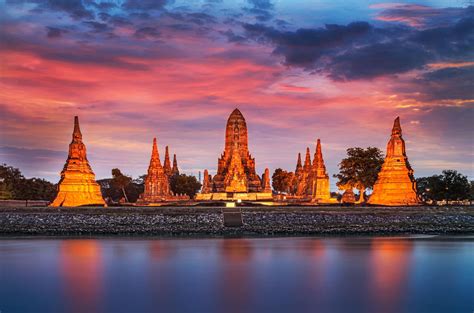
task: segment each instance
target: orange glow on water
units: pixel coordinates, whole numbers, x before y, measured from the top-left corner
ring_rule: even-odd
[[[222,246],[221,253],[227,262],[243,262],[247,260],[251,257],[252,253],[252,248],[247,240],[239,239],[228,239],[221,241],[223,242]]]
[[[409,241],[394,239],[396,240],[386,239],[373,239],[372,244],[371,264],[372,270],[371,280],[372,280],[373,293],[377,295],[374,299],[376,305],[382,308],[387,308],[394,307],[395,302],[404,291],[403,282],[406,282],[406,278],[408,274],[410,263],[410,252],[412,245]]]
[[[100,308],[101,300],[103,296],[102,287],[103,270],[102,265],[102,257],[100,244],[95,240],[65,240],[61,242],[60,254],[61,274],[64,281],[66,296],[70,298],[70,302],[73,306],[67,309],[72,312],[99,312]]]
[[[244,239],[226,239],[222,241],[220,253],[224,260],[220,279],[219,280],[220,287],[217,289],[222,291],[217,297],[222,297],[222,301],[218,303],[230,303],[231,305],[221,309],[223,311],[232,312],[240,312],[244,311],[242,304],[250,302],[251,292],[252,274],[250,269],[248,266],[252,253],[252,248],[249,241]]]

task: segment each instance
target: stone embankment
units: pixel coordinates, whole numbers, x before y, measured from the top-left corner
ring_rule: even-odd
[[[0,235],[141,235],[205,235],[245,235],[353,235],[426,234],[474,234],[474,207],[401,207],[397,208],[377,207],[240,207],[242,227],[227,227],[228,223],[224,223],[224,208],[216,207],[169,207],[139,208],[135,207],[117,208],[0,208]]]

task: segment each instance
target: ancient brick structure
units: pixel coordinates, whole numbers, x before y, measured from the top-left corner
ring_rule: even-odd
[[[311,164],[310,149],[308,146],[306,149],[306,153],[305,160],[303,168],[305,172],[309,173],[311,170],[312,166]]]
[[[356,201],[355,195],[352,188],[348,187],[347,188],[344,192],[341,199],[341,203],[346,204],[354,204]]]
[[[178,167],[177,158],[175,153],[173,156],[173,166],[171,171],[171,175],[179,175],[180,173]]]
[[[67,160],[61,173],[61,178],[58,184],[58,193],[55,199],[50,205],[55,207],[62,206],[74,206],[97,205],[105,206],[105,202],[102,197],[99,184],[95,180],[95,175],[91,168],[87,159],[86,148],[82,140],[82,134],[80,130],[78,116],[74,117],[74,128],[72,137],[72,141],[69,146],[69,151]]]
[[[387,145],[387,151],[383,166],[378,175],[378,178],[374,186],[373,191],[368,201],[369,204],[393,206],[408,205],[416,205],[420,203],[416,191],[416,183],[413,176],[413,171],[409,163],[406,155],[404,139],[402,137],[402,131],[399,116],[394,121],[391,137]]]
[[[208,194],[212,192],[212,181],[211,183],[212,178],[210,174],[209,176],[208,169],[204,170],[204,174],[202,186],[201,193],[206,194]]]
[[[262,176],[262,184],[263,192],[266,193],[271,193],[272,191],[271,185],[270,182],[270,173],[268,168],[265,168],[265,171],[263,175]]]
[[[294,185],[294,196],[298,198],[310,200],[317,203],[333,203],[335,200],[330,198],[330,192],[329,177],[327,173],[323,158],[320,140],[318,138],[316,146],[316,150],[314,155],[313,162],[311,162],[310,149],[306,148],[306,153],[304,165],[301,165],[301,154],[298,154],[298,158],[294,178],[295,176]]]
[[[199,200],[211,199],[215,200],[236,199],[258,200],[272,198],[271,193],[263,192],[262,182],[255,169],[255,160],[248,151],[248,134],[246,122],[241,112],[236,108],[228,118],[226,127],[224,151],[218,160],[218,166],[217,173],[212,179],[209,195],[205,196],[203,192],[195,198]]]
[[[165,173],[164,169],[161,163],[157,146],[156,138],[154,137],[153,142],[151,159],[149,165],[147,174],[144,185],[144,193],[139,197],[138,203],[155,203],[165,201],[167,201],[171,196],[169,181],[168,177]]]
[[[169,165],[169,152],[167,152],[168,156],[163,163],[168,163],[167,167],[169,167],[168,171],[171,175],[166,175],[165,168],[161,163],[156,138],[154,138],[153,141],[152,153],[146,179],[144,184],[145,188],[144,193],[140,195],[137,204],[142,205],[159,205],[159,203],[172,201],[189,200],[188,195],[174,195],[171,190],[169,179],[173,172],[174,167],[177,172],[177,165],[176,161],[172,169]],[[168,151],[168,147],[166,147],[166,151]]]
[[[165,157],[163,165],[163,169],[166,175],[169,177],[172,175],[172,171],[170,159],[169,154],[169,149],[167,145],[165,148]]]
[[[243,116],[239,110],[235,109],[229,117],[227,123],[226,128],[225,149],[218,161],[218,170],[213,179],[214,189],[217,192],[258,192],[262,189],[260,179],[256,173],[255,168],[255,160],[250,154],[248,148],[248,134],[246,122]]]
[[[310,177],[312,169],[310,151],[309,147],[307,146],[305,159],[304,166],[301,166],[301,155],[299,152],[298,156],[297,165],[295,170],[295,174],[294,193],[297,197],[305,197],[311,194],[311,186]]]
[[[301,156],[301,153],[298,153],[297,164],[295,170],[295,176],[299,176],[303,171]]]
[[[312,168],[312,172],[310,176],[312,189],[311,190],[312,201],[324,203],[330,201],[330,194],[329,177],[327,173],[323,158],[320,139],[317,139],[316,151],[314,155]]]

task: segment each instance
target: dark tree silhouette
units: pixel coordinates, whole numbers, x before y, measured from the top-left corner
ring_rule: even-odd
[[[185,174],[181,174],[177,175],[170,176],[170,186],[171,190],[175,195],[184,194],[188,195],[192,199],[200,189],[202,185],[194,176],[189,176]]]
[[[274,172],[272,176],[272,186],[274,191],[280,192],[291,193],[293,186],[294,174],[291,172],[286,171],[280,168],[277,168]]]
[[[382,151],[375,147],[369,147],[365,149],[358,147],[347,149],[347,157],[342,160],[339,164],[339,173],[332,176],[338,179],[337,186],[344,189],[353,188],[358,188],[360,196],[358,202],[363,202],[365,191],[372,188],[376,181],[379,172],[384,161]]]
[[[112,187],[116,188],[121,190],[126,201],[126,202],[130,202],[126,192],[126,188],[129,186],[132,181],[132,178],[121,173],[120,169],[116,168],[112,169],[112,175],[113,177],[110,183]]]
[[[34,200],[45,200],[52,201],[56,194],[56,186],[50,182],[43,179],[35,178],[30,178],[28,179],[24,177],[19,169],[3,164],[0,167],[0,199]]]
[[[416,180],[418,194],[422,197],[424,201],[438,201],[445,200],[449,205],[449,201],[471,200],[471,190],[472,186],[469,181],[468,178],[455,170],[444,170],[441,175],[435,175],[428,177],[421,177]]]

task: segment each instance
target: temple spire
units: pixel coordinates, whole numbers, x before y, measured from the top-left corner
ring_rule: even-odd
[[[227,164],[231,157],[233,149],[238,149],[241,156],[245,158],[248,153],[248,136],[247,127],[245,119],[242,114],[238,109],[235,109],[228,118],[226,126],[225,144],[224,155],[225,161]]]
[[[313,163],[313,168],[312,175],[313,173],[312,181],[313,179],[312,195],[313,201],[320,203],[330,202],[330,194],[329,177],[326,170],[322,153],[321,142],[319,138],[317,140]]]
[[[172,172],[171,170],[172,175],[178,174],[179,176],[179,171],[178,166],[176,154],[174,154],[173,157],[173,163]]]
[[[87,159],[86,151],[86,147],[82,140],[82,135],[80,129],[78,116],[74,116],[74,128],[72,136],[72,141],[69,145],[69,150],[68,157],[61,173],[61,178],[58,184],[58,192],[56,197],[50,206],[71,206],[94,205],[105,205],[101,192],[100,187],[95,180],[95,175]]]
[[[211,192],[212,191],[211,182],[211,178],[207,169],[204,170],[204,175],[203,180],[201,192],[203,194],[207,194]]]
[[[262,176],[262,182],[263,192],[267,193],[271,193],[272,191],[271,185],[270,182],[270,173],[268,168],[265,168],[264,174]]]
[[[394,124],[392,130],[392,136],[396,135],[400,136],[402,135],[402,131],[400,123],[400,118],[398,117],[394,120]]]
[[[166,173],[169,177],[170,176],[172,172],[170,159],[169,154],[169,150],[168,146],[166,146],[165,151],[165,157],[163,167],[164,167],[165,175]]]
[[[196,197],[197,200],[250,200],[255,200],[272,199],[271,194],[262,192],[265,184],[262,184],[262,180],[256,172],[255,160],[250,153],[248,147],[248,129],[245,119],[240,110],[236,108],[232,112],[228,118],[225,129],[225,142],[224,151],[218,159],[217,166],[217,172],[209,182],[209,189],[212,190],[211,194],[200,193]]]
[[[419,204],[419,199],[417,193],[416,182],[413,176],[413,171],[407,159],[404,140],[401,135],[402,133],[399,116],[394,121],[391,136],[387,144],[387,150],[384,162],[373,187],[373,191],[368,201],[369,204],[393,206],[408,205],[415,205]]]
[[[313,163],[313,167],[318,167],[319,165],[319,163],[323,162],[322,152],[320,139],[318,137],[316,145],[316,150],[314,156]]]
[[[308,146],[306,149],[306,154],[305,158],[304,167],[305,170],[309,170],[311,167],[311,163],[310,150]]]
[[[319,138],[317,140],[316,146],[316,150],[314,156],[313,165],[313,169],[318,177],[320,176],[323,177],[327,176],[326,169],[324,162],[322,151],[321,142]]]
[[[155,138],[153,138],[152,151],[152,157],[156,157],[157,156],[159,157],[157,146],[157,139]]]
[[[78,116],[75,116],[74,119],[74,126],[73,135],[73,139],[78,139],[82,140],[82,135],[79,124],[79,120]]]
[[[319,138],[317,140],[316,151],[316,155],[318,159],[322,159],[322,155],[321,142]]]
[[[238,108],[236,108],[232,111],[231,116],[234,115],[243,116],[241,112]]]
[[[296,172],[300,171],[302,168],[302,166],[301,153],[298,153],[298,156],[296,168]]]
[[[176,200],[180,197],[173,196],[170,189],[169,178],[165,173],[160,161],[159,152],[156,138],[153,138],[153,142],[152,153],[150,163],[144,183],[144,192],[140,196],[137,203],[144,204],[148,204],[157,203],[165,201]]]
[[[155,137],[153,140],[152,154],[150,164],[156,162],[161,168],[161,163],[159,155],[159,152],[157,146],[157,140]]]

